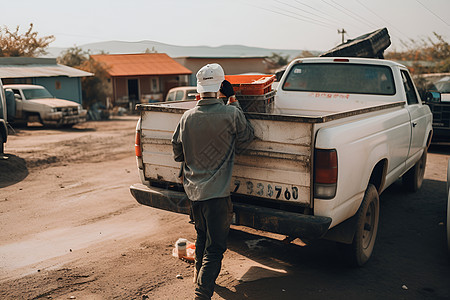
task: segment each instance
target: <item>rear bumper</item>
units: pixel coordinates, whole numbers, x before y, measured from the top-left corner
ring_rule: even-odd
[[[285,235],[293,237],[298,237],[314,239],[323,237],[328,230],[332,220],[328,217],[306,215],[269,208],[252,205],[233,202],[233,210],[235,214],[235,225],[241,225],[261,230]],[[131,194],[141,204],[169,211],[186,214],[190,214],[190,202],[185,193],[154,187],[150,188],[142,184],[135,184],[130,187]]]

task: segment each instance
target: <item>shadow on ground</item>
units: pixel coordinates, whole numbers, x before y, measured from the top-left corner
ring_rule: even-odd
[[[253,261],[242,278],[253,277],[255,272],[266,272],[266,276],[261,276],[254,281],[239,280],[232,288],[217,286],[216,293],[224,299],[384,299],[450,299],[450,262],[447,250],[445,234],[445,209],[446,205],[445,182],[425,179],[421,190],[416,193],[405,193],[400,179],[380,196],[380,222],[377,240],[372,258],[366,265],[360,268],[352,268],[346,265],[337,245],[332,242],[321,240],[313,241],[306,246],[301,246],[294,244],[286,244],[281,241],[237,230],[230,231],[229,249],[243,256],[242,264],[248,259]],[[249,241],[256,241],[256,247],[249,247]],[[276,273],[273,269],[285,271]]]
[[[39,123],[30,123],[27,125],[16,125],[9,130],[9,134],[13,135],[16,134],[20,133],[23,131],[44,131],[53,130],[69,132],[83,132],[96,131],[96,129],[95,128],[87,127],[81,127],[86,125],[82,124],[76,124],[76,125],[72,127],[68,126],[64,126],[60,127],[48,125],[49,126],[44,126]]]
[[[25,160],[19,157],[12,154],[5,154],[5,158],[0,160],[0,189],[17,183],[21,181],[27,177],[29,173]]]

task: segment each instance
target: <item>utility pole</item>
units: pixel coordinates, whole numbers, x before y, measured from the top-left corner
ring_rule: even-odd
[[[339,30],[338,28],[338,34],[342,34],[342,43],[344,43],[344,34],[347,33],[343,27],[342,30]]]

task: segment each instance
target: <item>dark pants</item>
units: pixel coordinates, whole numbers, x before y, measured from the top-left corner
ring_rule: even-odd
[[[221,267],[221,263],[223,255],[227,248],[227,239],[231,222],[233,209],[230,197],[224,198],[218,198],[202,201],[192,201],[192,209],[197,235],[195,254],[196,254],[195,267],[198,273],[195,295],[197,299],[210,299],[214,293],[215,281],[219,274]]]

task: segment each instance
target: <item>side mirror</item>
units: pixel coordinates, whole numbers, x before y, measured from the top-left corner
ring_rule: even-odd
[[[437,103],[441,101],[441,94],[440,92],[430,91],[431,92],[426,92],[425,97],[425,102]]]
[[[14,94],[14,98],[17,100],[22,100],[22,99],[21,95],[17,94]]]

